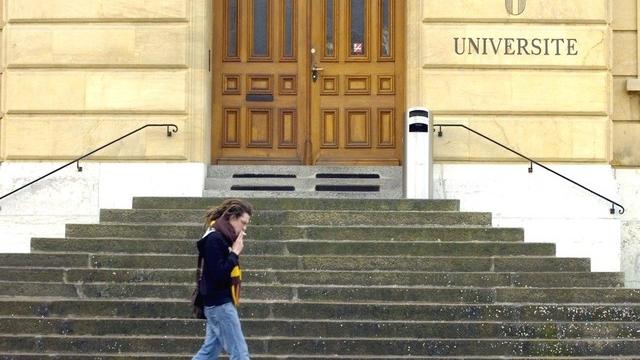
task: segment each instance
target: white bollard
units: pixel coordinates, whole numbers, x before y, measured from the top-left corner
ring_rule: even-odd
[[[414,107],[408,109],[405,126],[404,149],[405,153],[404,162],[404,190],[405,198],[410,199],[431,199],[433,195],[433,188],[432,184],[433,174],[433,122],[431,113],[427,108]]]

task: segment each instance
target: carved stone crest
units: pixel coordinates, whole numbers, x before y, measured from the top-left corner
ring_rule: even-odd
[[[526,5],[526,1],[528,0],[505,0],[505,4],[507,12],[512,15],[516,16],[521,14],[524,12]]]

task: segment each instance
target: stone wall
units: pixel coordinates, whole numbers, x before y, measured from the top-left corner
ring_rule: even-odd
[[[610,2],[606,0],[566,0],[528,1],[523,13],[517,16],[508,14],[504,1],[427,0],[409,2],[408,45],[408,78],[415,83],[408,86],[408,106],[423,105],[434,110],[436,123],[463,123],[538,160],[565,162],[608,162],[610,158]],[[506,161],[515,159],[513,155],[460,129],[435,144],[435,155],[438,160],[467,161]],[[557,38],[564,41],[557,56],[555,47],[540,51],[531,45],[541,46],[548,39]],[[468,46],[465,52],[461,46],[463,39],[473,39],[480,49]],[[567,49],[567,43],[573,44],[573,49]]]
[[[640,136],[640,94],[637,85],[639,75],[638,70],[638,48],[637,23],[638,13],[637,0],[616,0],[614,4],[613,21],[613,111],[612,115],[613,123],[613,157],[612,164],[616,166],[640,166],[640,151],[638,151],[637,140]]]
[[[5,63],[3,94],[5,116],[2,123],[3,138],[0,155],[3,160],[55,160],[75,157],[147,123],[176,123],[181,129],[168,146],[164,130],[148,130],[96,155],[93,159],[140,160],[171,160],[204,161],[208,153],[208,129],[210,120],[207,109],[210,101],[208,57],[211,14],[207,1],[170,0],[164,1],[129,0],[5,0],[6,8],[3,48]]]

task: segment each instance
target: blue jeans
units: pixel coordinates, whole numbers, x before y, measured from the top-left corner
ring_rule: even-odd
[[[248,348],[243,335],[237,310],[233,304],[231,302],[217,306],[205,307],[204,310],[206,318],[206,333],[204,343],[198,353],[191,360],[201,360],[218,359],[218,356],[223,349],[229,354],[230,360],[249,360],[249,355]]]

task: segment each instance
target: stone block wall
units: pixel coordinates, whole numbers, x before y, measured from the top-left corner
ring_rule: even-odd
[[[163,1],[129,0],[5,0],[6,9],[3,47],[4,58],[3,95],[5,116],[2,123],[3,138],[0,154],[2,160],[57,160],[75,157],[147,123],[175,123],[181,129],[168,145],[163,129],[148,130],[96,155],[93,159],[126,160],[166,160],[203,161],[208,151],[204,151],[210,119],[206,110],[210,101],[208,58],[211,14],[206,1],[171,0]]]
[[[408,78],[416,84],[408,84],[408,106],[423,105],[434,110],[436,123],[459,123],[467,125],[537,159],[558,162],[608,162],[610,158],[611,61],[610,2],[606,0],[570,0],[528,1],[521,15],[509,15],[504,1],[409,1],[408,42]],[[510,161],[516,159],[513,155],[460,129],[435,142],[435,155],[438,160],[457,161]],[[545,39],[563,39],[562,45]],[[474,43],[463,46],[470,38]],[[543,51],[537,50],[534,46],[543,46]]]
[[[613,155],[612,166],[637,167],[640,163],[640,152],[636,141],[640,136],[640,92],[635,90],[629,91],[628,86],[640,77],[638,70],[638,38],[637,23],[638,13],[637,0],[616,0],[614,3],[613,24],[613,111],[612,115],[613,125]]]

